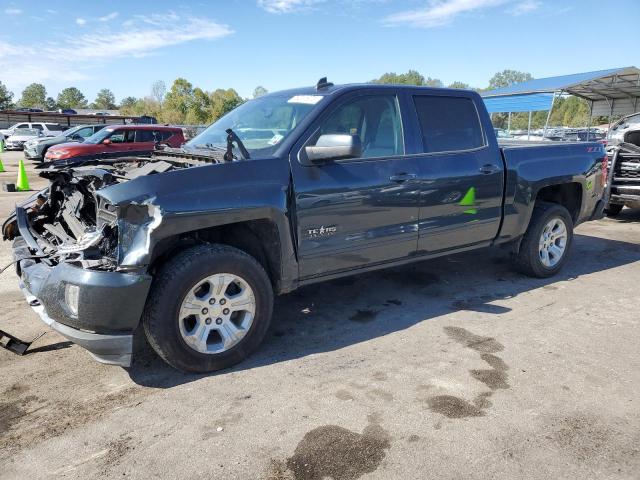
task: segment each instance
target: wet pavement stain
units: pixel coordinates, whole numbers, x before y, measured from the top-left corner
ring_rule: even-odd
[[[18,405],[14,403],[0,403],[0,432],[5,432],[6,431],[15,424],[19,422],[20,418],[26,413],[24,409]]]
[[[38,400],[36,396],[31,395],[11,401],[0,403],[0,440],[4,439],[5,435],[11,427],[21,422],[27,414],[30,404]],[[6,389],[5,394],[10,397],[16,394],[9,393]],[[21,391],[25,391],[28,389],[20,390]]]
[[[433,396],[427,399],[427,403],[430,409],[449,418],[463,418],[484,416],[486,410],[492,406],[490,399],[495,390],[510,388],[507,372],[510,368],[503,360],[494,353],[504,350],[504,346],[491,337],[486,337],[474,334],[463,328],[457,327],[444,327],[445,331],[449,337],[468,348],[480,353],[480,358],[492,368],[490,369],[473,369],[468,372],[472,377],[489,387],[491,391],[481,393],[474,398],[472,402],[450,395]]]
[[[491,390],[502,389],[506,389],[511,388],[507,380],[508,376],[505,372],[493,369],[489,370],[470,370],[472,377],[488,386]]]
[[[441,414],[449,418],[455,418],[455,419],[471,417],[480,417],[485,415],[483,409],[478,407],[472,403],[454,396],[447,395],[430,397],[427,401],[429,408],[433,411]]]
[[[359,323],[367,323],[373,321],[376,317],[379,311],[371,310],[362,310],[358,309],[350,318],[350,320]]]
[[[504,346],[491,337],[487,337],[476,335],[463,328],[457,327],[445,327],[444,329],[448,336],[459,343],[464,345],[467,347],[482,353],[495,353],[504,350]]]
[[[286,462],[286,471],[279,465],[278,476],[272,474],[271,478],[292,478],[296,480],[321,480],[328,478],[335,480],[354,480],[359,478],[363,475],[375,471],[380,465],[386,454],[386,450],[390,448],[390,436],[380,425],[370,424],[364,430],[362,434],[356,433],[344,428],[333,425],[322,426],[310,431],[305,435],[296,448],[294,453]]]

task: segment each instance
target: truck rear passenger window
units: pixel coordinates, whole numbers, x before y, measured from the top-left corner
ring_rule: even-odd
[[[424,152],[428,153],[467,150],[481,147],[485,144],[477,111],[473,102],[469,98],[434,96],[413,96],[421,128]]]

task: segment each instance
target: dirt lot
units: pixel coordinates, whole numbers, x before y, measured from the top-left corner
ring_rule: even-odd
[[[38,340],[32,353],[22,357],[0,350],[0,479],[82,478],[245,479],[460,479],[569,479],[637,479],[640,474],[640,302],[640,213],[626,210],[617,221],[608,219],[578,227],[569,267],[558,278],[536,281],[512,272],[505,253],[482,251],[309,287],[278,299],[272,328],[262,349],[248,361],[229,371],[203,376],[177,374],[146,351],[129,370],[97,364],[84,351],[53,332]],[[0,327],[27,339],[46,329],[21,296],[13,270],[0,274]],[[2,155],[8,173],[0,175],[0,181],[15,181],[17,153]],[[4,217],[23,194],[0,193],[0,214]],[[10,261],[10,244],[0,243],[0,265]]]

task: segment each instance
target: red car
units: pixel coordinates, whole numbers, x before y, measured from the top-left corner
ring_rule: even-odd
[[[105,128],[88,137],[81,143],[64,143],[50,148],[45,155],[45,161],[54,161],[70,159],[81,159],[118,157],[128,155],[150,155],[158,144],[167,145],[171,147],[178,147],[185,143],[182,128],[154,125],[113,125]]]

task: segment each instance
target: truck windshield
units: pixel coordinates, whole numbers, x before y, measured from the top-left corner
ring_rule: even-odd
[[[248,101],[221,118],[186,144],[186,148],[225,148],[227,136],[226,130],[231,128],[239,137],[253,159],[273,154],[280,144],[293,130],[315,107],[324,96],[318,95],[280,95],[269,95]]]

